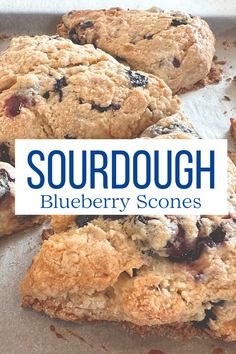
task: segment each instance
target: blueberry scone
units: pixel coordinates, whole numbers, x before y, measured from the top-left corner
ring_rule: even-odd
[[[156,75],[164,80],[174,92],[184,88],[188,88],[206,76],[210,70],[215,50],[214,46],[215,42],[214,36],[206,22],[198,17],[193,17],[187,14],[179,12],[155,12],[136,10],[123,10],[119,8],[114,8],[107,10],[89,10],[73,11],[64,16],[60,25],[58,25],[58,32],[61,36],[70,38],[74,43],[79,44],[92,43],[97,47],[126,62],[134,70],[141,70]]]
[[[177,333],[185,328],[188,332],[197,333],[207,332],[212,336],[231,341],[236,339],[236,174],[235,165],[229,160],[228,177],[228,190],[229,214],[222,216],[141,216],[60,216],[52,218],[52,228],[45,237],[41,250],[34,258],[32,264],[21,285],[23,307],[31,307],[38,311],[43,311],[50,316],[72,321],[91,320],[124,321],[143,328],[157,329],[159,333]],[[176,116],[167,122],[161,120],[150,130],[170,134],[183,133],[182,138],[189,138],[193,129],[189,123],[187,133],[181,126],[185,118]]]
[[[155,76],[129,70],[109,55],[91,45],[79,46],[66,39],[58,37],[40,36],[33,37],[23,36],[12,40],[9,48],[0,55],[0,151],[0,158],[8,161],[13,159],[14,153],[14,138],[66,138],[131,138],[136,137],[147,127],[162,118],[177,112],[179,108],[179,98],[173,96],[171,91],[163,81]]]
[[[27,229],[41,223],[45,220],[45,217],[27,216],[16,216],[14,211],[15,207],[15,174],[14,167],[7,163],[0,162],[0,237],[12,234],[13,233]]]
[[[127,321],[139,326],[156,326],[181,323],[205,330],[214,336],[227,340],[236,340],[235,324],[236,320],[235,259],[236,255],[235,244],[236,223],[234,218],[230,215],[224,218],[192,217],[173,217],[141,216],[120,218],[116,221],[108,217],[93,218],[77,217],[76,226],[72,223],[67,231],[56,233],[43,243],[42,249],[34,259],[31,267],[22,284],[23,306],[30,306],[39,311],[43,311],[52,317],[57,317],[65,320],[78,321],[82,319],[116,321]]]

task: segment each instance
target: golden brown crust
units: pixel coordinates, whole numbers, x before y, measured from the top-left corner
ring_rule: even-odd
[[[58,33],[64,37],[68,37],[78,44],[92,43],[115,57],[118,57],[126,61],[131,68],[135,70],[142,70],[158,76],[164,80],[169,86],[175,92],[182,88],[188,88],[206,76],[210,70],[215,49],[214,48],[215,39],[207,23],[198,17],[191,17],[185,13],[175,12],[154,12],[138,10],[123,10],[119,8],[113,8],[108,10],[89,10],[73,11],[63,17],[62,22],[58,27]]]
[[[216,247],[205,249],[200,258],[192,262],[176,263],[165,257],[158,256],[153,249],[153,256],[143,252],[136,240],[127,233],[127,222],[131,225],[129,219],[123,223],[116,221],[104,221],[106,232],[94,222],[82,228],[71,227],[67,232],[51,236],[48,241],[44,242],[41,250],[35,258],[31,267],[22,284],[23,306],[31,306],[39,311],[43,310],[52,317],[57,317],[68,320],[78,321],[82,319],[96,320],[127,321],[140,326],[146,325],[150,326],[179,323],[194,322],[201,323],[208,311],[215,315],[209,318],[215,318],[219,308],[223,308],[236,297],[235,286],[235,251],[234,239],[236,227],[231,219],[223,219],[212,224],[213,229],[223,225],[228,241]],[[208,325],[212,335],[221,336],[225,339],[232,340],[232,334],[226,338],[220,326],[215,327],[217,322],[209,320]],[[221,325],[224,319],[217,318]],[[201,222],[206,223],[207,219],[202,218]],[[185,230],[189,229],[186,223]]]
[[[165,336],[173,338],[180,338],[184,340],[193,338],[194,337],[202,337],[200,338],[206,337],[206,333],[203,330],[193,327],[191,323],[183,323],[185,324],[176,323],[168,325],[154,326],[136,326],[131,323],[123,323],[123,326],[132,332],[137,333],[141,336],[155,335],[155,334],[159,336]]]
[[[187,92],[196,90],[204,87],[209,85],[216,84],[220,82],[222,78],[222,73],[223,71],[220,63],[217,63],[213,61],[212,64],[211,68],[207,76],[195,83],[194,85],[190,86],[187,88],[180,89],[178,92],[178,94],[182,94]]]

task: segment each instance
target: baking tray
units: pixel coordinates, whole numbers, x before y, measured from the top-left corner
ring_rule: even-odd
[[[160,354],[212,354],[236,354],[236,343],[228,344],[208,338],[208,339],[197,338],[190,340],[171,339],[152,335],[141,337],[137,334],[131,333],[119,324],[111,323],[89,323],[83,322],[76,324],[51,319],[45,315],[37,313],[31,310],[23,310],[20,306],[19,284],[31,262],[32,258],[40,247],[40,228],[0,240],[0,353],[9,354],[55,354],[73,353],[100,354],[104,353],[145,354],[151,353]],[[217,55],[220,60],[225,60],[223,79],[219,84],[206,87],[194,92],[189,92],[181,96],[183,110],[193,122],[202,137],[207,138],[229,138],[229,149],[236,152],[235,147],[229,136],[229,118],[236,115],[236,83],[227,79],[236,75],[236,13],[233,17],[210,17],[206,18],[217,36]],[[53,34],[62,14],[42,13],[5,13],[0,14],[0,34],[16,35],[25,34]],[[6,48],[8,40],[0,40],[0,49]],[[228,96],[231,101],[225,101],[224,96]]]

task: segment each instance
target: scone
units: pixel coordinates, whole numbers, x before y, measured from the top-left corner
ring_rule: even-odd
[[[43,311],[50,316],[72,321],[91,320],[125,321],[135,325],[149,327],[162,333],[177,333],[185,328],[194,334],[203,331],[213,336],[229,341],[236,340],[236,212],[236,168],[229,159],[228,185],[229,215],[220,216],[132,216],[65,216],[53,217],[51,229],[46,238],[39,253],[34,257],[33,262],[21,285],[23,307],[32,307],[38,311]],[[163,120],[158,123],[160,129],[168,129],[168,123]],[[169,131],[178,120],[175,116],[169,124]],[[182,132],[183,137],[189,138],[190,132]]]
[[[179,97],[173,97],[172,92],[162,80],[152,75],[131,71],[107,54],[91,45],[79,46],[66,39],[59,37],[39,36],[33,37],[23,36],[12,40],[9,48],[0,55],[0,158],[10,161],[14,159],[14,139],[19,138],[61,138],[130,138],[137,137],[144,129],[160,119],[177,112],[179,108]]]
[[[42,223],[45,221],[45,217],[27,216],[16,216],[14,212],[15,206],[15,188],[14,184],[15,180],[15,172],[13,167],[8,163],[0,162],[0,237],[12,234],[13,233],[18,232]]]
[[[141,70],[156,75],[164,80],[174,92],[184,88],[188,88],[206,76],[210,70],[215,50],[214,46],[215,42],[214,36],[206,22],[198,17],[193,17],[185,13],[177,12],[155,12],[136,10],[123,10],[119,8],[114,8],[107,10],[89,10],[73,11],[64,16],[61,23],[58,27],[57,31],[61,36],[70,38],[74,43],[79,44],[92,43],[97,47],[126,62],[134,70]]]
[[[116,321],[127,321],[139,326],[151,326],[173,324],[187,324],[207,331],[212,335],[227,340],[235,340],[236,334],[233,322],[236,318],[235,307],[236,292],[235,287],[235,242],[236,224],[232,217],[227,218],[187,217],[151,217],[137,216],[114,220],[107,218],[90,219],[87,226],[83,218],[77,217],[78,228],[71,224],[67,231],[52,235],[42,246],[22,284],[23,306],[31,306],[36,310],[43,311],[52,317],[56,317],[66,320],[78,321],[82,319]]]

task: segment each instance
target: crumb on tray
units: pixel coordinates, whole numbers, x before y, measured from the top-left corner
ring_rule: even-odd
[[[223,100],[227,101],[231,101],[231,98],[229,96],[225,95],[224,95],[222,99]]]
[[[228,62],[225,60],[215,60],[215,64],[224,65]]]
[[[6,40],[11,39],[12,36],[4,33],[0,33],[0,40]]]

